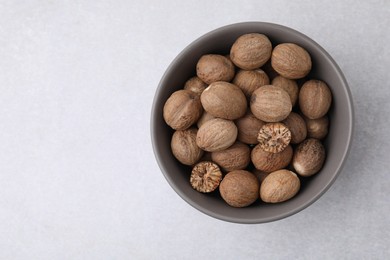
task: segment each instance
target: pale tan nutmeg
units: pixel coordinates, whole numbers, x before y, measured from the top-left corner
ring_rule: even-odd
[[[233,121],[223,119],[219,118],[214,119],[210,120],[203,124],[199,129],[197,133],[197,137],[196,142],[197,144],[202,150],[210,152],[220,151],[225,149],[229,147],[236,141],[237,135],[237,128]]]
[[[283,124],[278,122],[276,123],[268,123],[263,126],[260,130],[258,134],[258,139],[259,145],[264,151],[274,153],[279,153],[283,151],[289,144],[291,140],[291,131]]]
[[[257,139],[258,135],[258,133],[261,128],[265,123],[259,119],[254,116],[249,110],[244,116],[236,120],[235,123],[238,129],[238,135],[237,139],[242,142],[248,144],[256,144],[258,143]]]
[[[289,145],[282,151],[278,153],[273,153],[264,151],[259,144],[252,149],[251,155],[251,159],[256,169],[269,173],[277,170],[282,169],[287,167],[291,161],[293,156],[293,148]]]
[[[198,147],[196,143],[197,129],[195,128],[190,128],[186,130],[181,130],[175,131],[173,135],[172,134],[171,145],[172,153],[178,161],[185,165],[192,165],[196,163],[202,157],[204,152]]]
[[[326,155],[325,148],[319,140],[313,138],[309,138],[304,141],[298,145],[294,152],[292,161],[292,165],[297,173],[302,176],[306,177],[311,176],[319,172],[323,165],[325,160]]]
[[[241,89],[233,84],[227,82],[223,82],[215,82],[211,84],[205,89],[201,95],[201,102],[203,107],[205,111],[215,117],[226,119],[233,120],[237,119],[241,117],[246,113],[247,107],[247,102],[246,98]]]
[[[203,111],[203,109],[198,95],[191,91],[182,89],[175,92],[170,96],[164,105],[163,110],[163,117],[166,123],[172,128],[176,130],[184,130],[188,128],[192,125],[197,122]]]
[[[261,184],[260,189],[260,197],[264,202],[271,203],[278,203],[286,201],[290,199],[295,196],[298,192],[300,188],[300,181],[298,177],[294,172],[284,169],[270,173],[266,178],[265,178]]]
[[[197,75],[201,80],[207,84],[210,84],[214,82],[220,81],[224,81],[228,82],[233,79],[235,73],[235,69],[233,63],[229,59],[224,56],[216,54],[206,54],[201,57],[198,62],[196,68]]]
[[[278,45],[273,49],[271,59],[271,64],[274,69],[282,76],[289,79],[297,79],[305,77],[310,71],[312,66],[311,58],[308,52],[300,46],[296,44],[292,43],[283,43]]]
[[[309,80],[303,84],[300,90],[299,95],[299,106],[301,111],[307,118],[312,119],[317,119],[322,117],[326,115],[331,105],[332,101],[332,95],[330,90],[326,83],[322,81],[318,80]]]
[[[258,180],[255,175],[250,172],[243,170],[236,170],[228,173],[222,180],[220,184],[219,189],[221,196],[227,204],[233,207],[245,207],[250,205],[258,199],[259,195],[259,184]]]
[[[209,193],[215,190],[219,185],[222,179],[222,173],[219,167],[215,163],[207,161],[202,161],[195,165],[192,170],[190,178],[190,183],[193,188],[198,191],[204,193]]]
[[[195,76],[186,81],[185,86],[184,84],[184,89],[192,91],[197,94],[200,95],[206,89],[208,85],[199,78],[200,77]]]
[[[291,141],[289,141],[293,144],[297,144],[305,140],[307,136],[307,130],[305,120],[298,114],[294,112],[291,112],[289,116],[284,120],[283,119],[282,123],[285,124],[290,131],[291,133]]]
[[[272,50],[272,45],[268,37],[263,34],[255,33],[249,33],[241,36],[235,41],[231,48],[230,53],[230,58],[235,65],[241,69],[250,70],[256,69],[262,66],[270,59]]]
[[[250,162],[250,150],[249,146],[240,142],[235,142],[233,145],[226,149],[221,151],[212,152],[211,157],[213,162],[217,163],[223,170],[227,172],[235,170],[241,170],[246,168]]]
[[[306,124],[308,135],[308,136],[312,138],[321,139],[325,138],[328,133],[329,125],[329,120],[328,116],[326,116],[316,119],[309,119],[305,117],[304,118]]]
[[[294,107],[298,99],[299,90],[297,82],[294,80],[285,78],[279,75],[273,79],[271,84],[275,86],[280,87],[288,93],[290,97],[293,108]]]
[[[269,85],[270,81],[267,75],[264,71],[260,69],[255,69],[257,70],[239,70],[236,74],[232,82],[234,84],[240,88],[243,92],[247,98],[249,100],[253,92],[260,87],[265,85]]]
[[[252,113],[258,118],[263,121],[268,122],[278,122],[284,120],[290,113],[292,109],[291,99],[288,93],[284,90],[282,88],[271,85],[267,85],[261,87],[254,91],[251,97],[250,104],[250,108]]]

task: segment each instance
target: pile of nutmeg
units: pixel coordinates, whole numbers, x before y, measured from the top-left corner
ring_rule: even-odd
[[[163,109],[164,120],[174,131],[171,141],[171,149],[174,156],[179,162],[192,168],[189,182],[194,189],[205,194],[219,189],[221,197],[232,207],[245,207],[259,199],[268,203],[276,203],[288,200],[299,192],[302,178],[306,178],[319,172],[325,162],[325,149],[321,141],[328,134],[329,122],[327,114],[332,102],[332,94],[326,83],[317,79],[307,79],[312,67],[310,54],[302,47],[293,43],[281,43],[274,47],[267,36],[259,33],[251,33],[240,36],[234,43],[228,55],[212,54],[203,55],[196,64],[196,75],[185,83],[184,88],[173,93],[166,102]]]

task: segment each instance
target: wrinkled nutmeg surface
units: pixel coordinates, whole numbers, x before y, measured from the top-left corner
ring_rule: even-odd
[[[289,145],[282,151],[278,153],[273,153],[264,151],[259,144],[252,149],[251,154],[251,159],[256,169],[260,170],[267,173],[275,171],[281,169],[286,168],[290,163],[292,159],[293,155],[293,148]]]
[[[250,162],[250,150],[249,146],[240,142],[235,142],[233,145],[226,149],[221,151],[213,152],[211,155],[212,161],[216,162],[224,171],[241,170],[246,168]]]
[[[237,139],[242,142],[248,144],[256,144],[258,143],[257,139],[258,133],[261,128],[265,123],[259,119],[254,116],[250,111],[247,111],[246,115],[236,120],[235,123],[238,129],[238,135]]]
[[[268,77],[266,73],[262,70],[260,69],[256,69],[258,70],[242,70],[238,71],[232,82],[234,84],[240,88],[243,92],[249,101],[253,92],[260,87],[265,85],[269,85],[270,82]]]
[[[230,81],[234,78],[235,70],[233,63],[229,59],[224,56],[216,54],[206,54],[201,57],[198,62],[196,66],[197,75],[201,80],[207,84],[210,84],[214,82],[221,81]]]
[[[273,79],[271,84],[274,86],[279,87],[286,91],[289,95],[291,100],[292,106],[294,107],[298,99],[299,90],[297,82],[294,80],[285,78],[279,75],[280,76],[277,76]]]
[[[185,165],[192,165],[196,163],[203,155],[203,151],[198,147],[196,143],[197,129],[195,128],[190,128],[186,130],[181,130],[175,131],[172,136],[171,143],[171,149],[173,154],[178,161]]]
[[[299,144],[294,152],[292,164],[296,172],[300,175],[306,177],[311,176],[319,172],[323,165],[325,160],[326,155],[325,148],[319,140],[313,138],[309,138],[304,141],[300,144]]]
[[[307,135],[307,131],[306,124],[305,120],[298,114],[297,113],[291,112],[289,116],[284,120],[283,119],[282,123],[285,124],[290,131],[291,133],[291,143],[293,144],[297,144],[301,142],[306,139]]]
[[[283,169],[271,173],[266,177],[261,184],[260,191],[260,196],[263,201],[269,203],[277,203],[285,201],[290,199],[295,196],[298,192],[300,188],[300,180],[294,172]]]
[[[185,90],[189,90],[199,95],[205,90],[208,85],[199,78],[200,77],[195,76],[186,81],[184,88]]]
[[[317,119],[325,116],[329,109],[331,105],[332,99],[332,95],[330,90],[326,83],[322,81],[318,80],[309,80],[303,84],[299,93],[299,106],[302,112],[307,118],[312,119]]]

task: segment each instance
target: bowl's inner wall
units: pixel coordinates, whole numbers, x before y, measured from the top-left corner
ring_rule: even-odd
[[[307,37],[291,29],[278,25],[263,23],[244,23],[221,28],[202,37],[190,45],[174,60],[162,79],[156,93],[152,116],[152,138],[157,160],[168,181],[178,194],[190,204],[203,212],[215,217],[229,221],[247,223],[264,222],[281,218],[299,211],[312,203],[328,189],[334,180],[340,169],[349,147],[352,129],[352,108],[347,85],[342,74],[327,53],[319,46]],[[330,123],[330,130],[325,142],[327,157],[324,167],[318,174],[305,180],[299,193],[292,199],[286,202],[278,204],[265,204],[258,202],[250,207],[238,209],[229,206],[217,195],[207,195],[199,193],[191,188],[189,182],[190,168],[184,166],[177,162],[170,150],[170,142],[173,131],[163,120],[162,112],[165,101],[174,91],[183,88],[185,81],[196,74],[195,69],[198,59],[204,54],[213,53],[228,54],[231,45],[240,35],[253,32],[263,33],[269,37],[274,46],[279,43],[286,42],[298,43],[310,53],[313,63],[313,68],[308,78],[324,80],[330,86],[333,96],[332,108],[329,113]]]

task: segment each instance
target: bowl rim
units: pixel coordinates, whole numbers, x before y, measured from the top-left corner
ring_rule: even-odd
[[[304,34],[296,30],[286,26],[274,23],[255,21],[249,21],[230,24],[212,30],[204,34],[197,38],[189,44],[174,58],[166,69],[161,78],[155,92],[151,108],[150,127],[151,140],[154,155],[158,165],[165,178],[169,184],[178,195],[191,206],[205,214],[220,220],[241,224],[256,224],[272,222],[291,216],[299,212],[308,207],[318,200],[334,183],[345,165],[346,160],[350,153],[354,131],[354,125],[355,121],[354,108],[352,96],[348,83],[342,71],[336,62],[325,49],[312,39]],[[230,217],[209,210],[203,207],[184,194],[169,175],[166,172],[165,164],[161,161],[157,151],[156,145],[158,136],[156,132],[156,122],[155,118],[158,113],[157,104],[161,93],[163,89],[163,84],[177,62],[199,42],[209,37],[218,32],[236,27],[243,27],[241,26],[252,27],[267,27],[284,31],[289,31],[294,34],[313,44],[324,56],[335,70],[343,83],[347,98],[349,119],[348,126],[349,124],[347,145],[341,158],[340,159],[333,177],[318,190],[315,195],[297,207],[282,213],[268,217],[245,219],[237,217]]]

